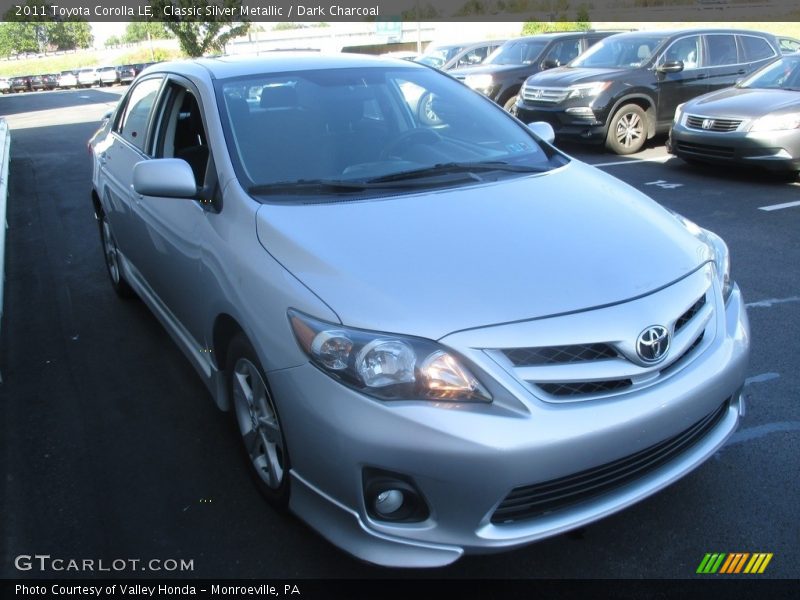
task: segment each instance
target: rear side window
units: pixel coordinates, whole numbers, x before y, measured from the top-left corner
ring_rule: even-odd
[[[735,37],[733,34],[713,34],[706,36],[707,47],[708,51],[707,66],[721,66],[735,64],[739,62]]]
[[[131,91],[128,97],[126,106],[115,126],[114,131],[127,141],[144,152],[147,128],[149,117],[162,82],[162,77],[145,80],[136,85]]]
[[[775,56],[775,52],[772,47],[765,39],[753,36],[739,36],[744,53],[744,60],[748,62],[761,60]]]

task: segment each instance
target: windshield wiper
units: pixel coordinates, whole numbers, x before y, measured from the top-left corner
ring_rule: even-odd
[[[336,180],[318,179],[306,180],[303,179],[294,181],[283,181],[267,184],[254,185],[248,188],[248,193],[260,195],[296,193],[302,194],[311,192],[336,194],[337,193],[349,193],[362,191],[371,187],[370,185],[362,182]]]
[[[474,173],[483,172],[498,171],[520,173],[540,173],[547,169],[540,167],[517,165],[501,161],[484,161],[482,162],[460,162],[442,163],[429,167],[394,173],[366,180],[367,184],[383,183],[426,178],[441,175],[462,173],[472,175],[476,181],[482,180]]]

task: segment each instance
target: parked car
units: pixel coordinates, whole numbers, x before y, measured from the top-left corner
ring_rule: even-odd
[[[689,162],[702,162],[756,166],[774,170],[800,171],[800,53],[785,56],[767,65],[734,87],[706,94],[678,106],[667,145],[670,152]]]
[[[10,91],[16,93],[30,91],[32,90],[31,83],[32,76],[17,76],[10,79]]]
[[[99,76],[95,68],[83,68],[77,71],[77,75],[78,87],[82,87],[86,88],[91,87],[100,83]]]
[[[622,33],[605,39],[565,67],[538,74],[527,80],[517,103],[517,116],[524,121],[546,121],[552,125],[559,139],[606,144],[607,148],[618,154],[631,154],[641,149],[647,139],[669,130],[677,105],[709,91],[731,86],[734,82],[780,55],[779,43],[773,35],[754,31],[727,29],[695,29],[685,30]]]
[[[794,38],[783,36],[778,36],[778,40],[782,54],[789,54],[800,51],[800,40]]]
[[[117,67],[118,79],[119,83],[127,85],[131,83],[135,78],[137,74],[136,70],[134,65],[123,65]]]
[[[430,44],[422,55],[415,57],[415,61],[444,71],[478,65],[482,63],[493,52],[507,40],[491,40],[489,41],[471,42],[452,44]]]
[[[1,93],[5,94],[10,92],[11,90],[10,80],[9,79],[4,77],[0,77],[0,93]]]
[[[119,81],[119,74],[116,67],[112,66],[106,66],[97,69],[97,75],[100,86],[109,86],[117,84]]]
[[[479,66],[453,70],[448,73],[484,94],[509,111],[514,111],[518,93],[524,81],[532,74],[567,63],[592,45],[615,32],[607,31],[589,31],[585,32],[565,32],[541,34],[509,40],[497,49]]]
[[[137,295],[156,314],[197,370],[218,406],[231,411],[255,485],[274,506],[288,508],[341,548],[367,561],[394,566],[439,566],[463,555],[518,547],[610,515],[669,485],[714,455],[739,422],[750,335],[742,295],[730,276],[727,246],[720,238],[664,208],[613,177],[552,147],[553,129],[543,123],[527,126],[446,75],[418,64],[367,56],[276,53],[253,58],[199,59],[156,65],[137,79],[90,143],[93,160],[93,203],[111,287],[121,296]],[[407,98],[431,94],[438,123],[421,121]]]
[[[58,86],[58,76],[53,74],[46,74],[44,75],[37,75],[30,78],[31,89],[34,91],[53,90]]]
[[[74,88],[78,87],[78,83],[76,71],[68,70],[61,72],[58,79],[58,87],[63,89]]]

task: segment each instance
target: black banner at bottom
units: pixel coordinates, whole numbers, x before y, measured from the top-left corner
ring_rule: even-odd
[[[751,578],[700,578],[687,580],[498,580],[386,579],[350,580],[337,579],[291,580],[278,579],[260,580],[126,580],[122,579],[22,580],[3,580],[0,584],[0,598],[100,598],[104,599],[143,598],[253,599],[312,600],[340,599],[355,600],[409,600],[422,597],[449,600],[455,598],[490,600],[531,600],[543,598],[556,598],[560,600],[613,598],[617,600],[661,599],[685,597],[714,598],[721,600],[800,598],[800,580],[771,580]]]

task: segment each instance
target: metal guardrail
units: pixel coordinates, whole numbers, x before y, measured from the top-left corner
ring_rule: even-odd
[[[5,276],[5,241],[7,225],[6,214],[6,208],[8,185],[10,151],[10,141],[11,137],[8,125],[4,119],[0,119],[0,318],[2,317],[3,311],[4,286]]]

